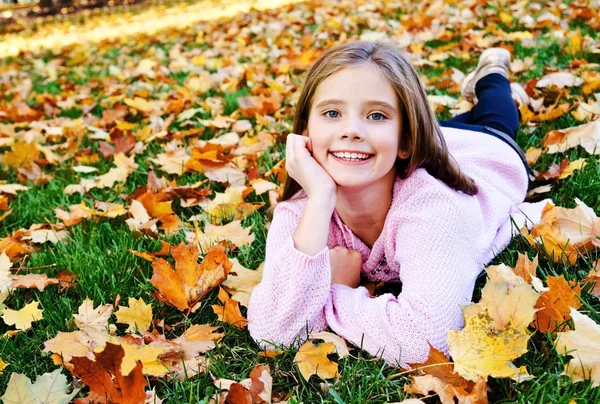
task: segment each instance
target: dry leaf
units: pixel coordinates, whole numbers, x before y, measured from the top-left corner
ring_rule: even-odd
[[[154,272],[150,281],[158,290],[158,298],[162,301],[175,307],[180,310],[191,309],[213,289],[225,280],[232,266],[222,247],[217,246],[210,249],[201,264],[197,263],[199,252],[195,245],[187,245],[183,243],[172,249],[172,255],[176,263],[174,271],[168,262],[161,258],[155,259],[152,264]]]
[[[328,359],[327,355],[337,352],[335,346],[332,342],[324,342],[316,345],[313,340],[310,340],[301,346],[295,356],[294,361],[296,363],[303,378],[308,381],[312,375],[316,375],[323,379],[336,378],[340,378],[341,377],[338,371],[338,364]]]
[[[214,312],[217,316],[220,321],[226,322],[238,328],[243,328],[247,326],[247,320],[241,314],[239,306],[239,302],[230,298],[226,291],[222,288],[219,288],[219,292],[218,297],[223,305],[213,305],[211,306]]]
[[[146,395],[144,391],[147,383],[142,373],[142,363],[138,362],[133,370],[127,375],[121,374],[121,364],[125,354],[121,346],[108,343],[103,351],[94,353],[95,361],[85,358],[73,358],[71,361],[73,365],[72,373],[90,388],[90,393],[86,398],[77,400],[78,403],[95,402],[139,404],[144,404]]]
[[[508,284],[488,281],[482,291],[482,297],[479,303],[462,307],[465,320],[465,326],[461,331],[450,330],[448,336],[449,351],[454,361],[456,371],[467,380],[476,381],[480,376],[487,380],[487,376],[498,377],[509,377],[518,381],[526,380],[530,377],[524,367],[518,369],[510,362],[527,352],[527,343],[530,337],[527,327],[532,320],[535,312],[533,307],[539,295],[527,284],[522,284],[512,287]]]
[[[70,402],[80,389],[75,387],[71,393],[66,393],[70,387],[65,376],[61,373],[61,369],[56,369],[52,372],[37,376],[35,383],[31,383],[30,379],[23,374],[15,373],[12,374],[2,399],[5,404],[38,404],[66,404]]]
[[[129,298],[128,301],[129,307],[119,306],[119,310],[115,312],[115,315],[118,323],[123,323],[128,325],[126,332],[137,332],[141,334],[148,330],[152,321],[152,304],[146,304],[141,298],[137,299]]]
[[[573,319],[575,331],[558,332],[555,342],[556,349],[559,354],[567,354],[574,357],[565,366],[563,374],[567,375],[576,383],[585,380],[592,380],[591,387],[596,387],[600,386],[600,326],[587,316],[571,307],[569,315]]]
[[[535,320],[533,325],[540,331],[545,333],[547,332],[554,333],[561,324],[570,319],[570,312],[571,308],[579,309],[583,305],[578,297],[581,293],[579,285],[576,285],[573,289],[565,279],[563,275],[559,277],[554,277],[550,276],[546,280],[549,290],[542,293],[535,307],[540,310],[535,315]]]
[[[50,278],[45,274],[28,274],[26,275],[17,275],[13,276],[13,288],[36,288],[40,291],[44,291],[46,286],[59,283],[59,280],[54,278]]]
[[[33,301],[19,310],[5,309],[1,317],[7,325],[15,325],[16,329],[19,330],[25,331],[31,328],[33,322],[43,319],[43,310],[38,309],[38,301]]]

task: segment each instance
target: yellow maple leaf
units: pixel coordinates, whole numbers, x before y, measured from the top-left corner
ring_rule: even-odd
[[[92,346],[91,348],[92,341],[83,331],[79,330],[78,331],[68,332],[60,332],[53,338],[43,343],[45,347],[43,352],[49,352],[57,354],[62,358],[62,362],[69,362],[74,357],[85,357],[91,354]]]
[[[531,286],[525,283],[514,286],[504,282],[494,282],[488,281],[482,291],[482,297],[479,303],[463,307],[463,314],[465,318],[465,327],[459,331],[451,330],[448,334],[448,346],[455,365],[455,371],[467,380],[476,381],[480,376],[487,380],[487,376],[498,377],[508,377],[520,381],[530,378],[525,368],[518,369],[510,362],[527,352],[527,343],[530,337],[527,327],[532,320],[535,312],[534,306],[538,296]]]
[[[129,307],[119,306],[119,310],[114,313],[117,318],[117,322],[120,323],[128,324],[127,332],[136,332],[143,333],[148,330],[152,321],[152,304],[146,304],[141,297],[138,299],[130,298],[128,300]]]
[[[4,369],[9,365],[5,363],[2,359],[1,357],[0,360],[0,375],[2,374]]]
[[[330,360],[327,355],[337,352],[335,346],[332,342],[324,342],[319,344],[315,344],[312,339],[303,344],[300,348],[295,356],[294,360],[298,367],[303,378],[308,381],[312,375],[317,375],[323,379],[336,378],[340,378],[341,377],[338,371],[338,364]]]
[[[121,366],[121,371],[124,376],[128,374],[135,368],[137,360],[143,363],[142,372],[143,374],[149,376],[162,376],[169,372],[169,369],[159,361],[159,356],[169,350],[169,347],[158,347],[147,345],[141,345],[131,344],[120,338],[111,340],[111,343],[120,344],[125,353]]]
[[[4,322],[8,325],[15,325],[18,330],[26,331],[31,328],[33,322],[41,320],[43,317],[43,310],[38,309],[39,302],[34,301],[19,310],[5,309],[2,315]]]
[[[15,169],[24,167],[28,167],[31,163],[39,157],[40,152],[37,147],[35,143],[30,143],[18,141],[12,144],[11,151],[5,152],[3,161],[4,165],[11,167]]]
[[[559,354],[567,354],[574,357],[565,366],[563,374],[568,375],[575,382],[586,380],[592,380],[592,387],[596,387],[600,386],[600,326],[587,316],[571,308],[570,315],[573,319],[575,330],[557,333],[557,337],[555,343],[556,348]]]

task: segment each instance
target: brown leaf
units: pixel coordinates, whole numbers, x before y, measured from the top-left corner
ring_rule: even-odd
[[[103,351],[94,353],[95,362],[85,357],[75,357],[70,361],[74,366],[71,372],[90,388],[90,393],[87,397],[76,400],[77,404],[107,403],[126,404],[144,404],[146,395],[145,390],[147,383],[142,371],[142,363],[138,361],[134,369],[127,375],[121,375],[121,364],[125,354],[123,347],[115,344],[107,343]]]

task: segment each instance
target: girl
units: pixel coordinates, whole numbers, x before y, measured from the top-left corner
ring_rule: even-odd
[[[294,134],[288,134],[286,145],[286,167],[289,176],[281,202],[276,206],[267,239],[263,281],[255,288],[248,306],[248,326],[251,336],[264,348],[274,344],[295,345],[309,333],[330,329],[375,356],[382,356],[390,365],[408,368],[410,363],[422,363],[428,358],[429,344],[447,354],[446,331],[463,327],[462,306],[470,303],[476,279],[486,263],[509,243],[511,236],[511,214],[516,222],[538,221],[546,201],[535,204],[523,203],[529,181],[526,160],[514,140],[518,125],[518,112],[512,99],[508,73],[510,53],[501,48],[484,51],[476,70],[464,80],[462,95],[477,102],[472,111],[439,125],[428,103],[426,93],[413,66],[393,46],[380,43],[355,42],[326,51],[309,71],[295,111]],[[399,296],[388,293],[372,299],[365,287],[358,286],[362,276],[369,281],[403,284]]]

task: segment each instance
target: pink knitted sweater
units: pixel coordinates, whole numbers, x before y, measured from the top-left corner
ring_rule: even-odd
[[[422,363],[428,358],[429,344],[447,353],[447,331],[463,327],[461,307],[471,301],[475,280],[486,264],[509,243],[511,236],[511,215],[519,225],[538,221],[546,201],[533,204],[523,203],[528,184],[526,172],[516,152],[503,142],[491,136],[476,132],[451,128],[441,128],[450,151],[464,172],[477,182],[479,194],[471,196],[455,191],[430,175],[423,169],[418,169],[405,180],[397,178],[393,187],[393,199],[381,234],[371,249],[355,236],[334,211],[330,223],[327,247],[312,257],[294,249],[293,235],[301,218],[307,199],[302,190],[303,199],[278,203],[267,237],[264,273],[261,283],[255,287],[248,305],[248,327],[252,337],[261,347],[274,349],[273,343],[297,346],[306,339],[307,332],[318,332],[330,327],[332,331],[373,355],[385,359],[390,365],[409,368],[408,363]],[[331,285],[329,250],[337,245],[359,251],[363,258],[362,273],[368,280],[402,283],[402,291],[397,297],[389,293],[372,298],[365,287],[352,288],[339,284]]]

